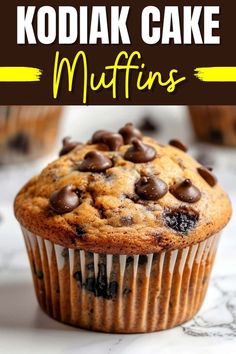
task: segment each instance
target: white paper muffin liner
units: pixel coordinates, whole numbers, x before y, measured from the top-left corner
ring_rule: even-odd
[[[61,107],[51,106],[0,106],[0,163],[12,163],[24,161],[41,156],[50,151],[54,144],[58,129]]]
[[[56,320],[79,327],[98,331],[124,333],[151,332],[171,328],[192,318],[200,308],[205,296],[220,234],[215,235],[202,242],[180,250],[164,251],[157,254],[139,255],[130,256],[126,255],[109,255],[92,253],[81,250],[64,248],[40,237],[22,228],[29,257],[36,294],[40,305],[44,311]]]

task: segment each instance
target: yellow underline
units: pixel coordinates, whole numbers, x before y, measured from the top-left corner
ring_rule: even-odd
[[[40,81],[42,74],[42,70],[38,69],[39,68],[27,67],[0,67],[0,82],[35,82]]]
[[[195,73],[194,75],[200,80],[206,82],[236,82],[236,67],[201,67],[195,69]]]

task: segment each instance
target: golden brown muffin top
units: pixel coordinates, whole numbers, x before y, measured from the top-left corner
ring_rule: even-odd
[[[227,195],[218,184],[211,170],[202,166],[186,153],[187,147],[177,139],[164,146],[149,138],[144,136],[131,124],[127,124],[117,133],[99,131],[94,134],[90,142],[83,144],[64,139],[60,158],[44,169],[40,175],[30,180],[17,196],[15,202],[15,213],[18,220],[27,230],[62,246],[72,248],[78,248],[93,252],[117,254],[146,254],[168,249],[179,249],[203,240],[222,230],[231,217],[231,205]]]

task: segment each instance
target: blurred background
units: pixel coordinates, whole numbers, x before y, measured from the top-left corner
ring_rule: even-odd
[[[127,122],[132,122],[147,135],[152,136],[162,143],[167,143],[172,138],[178,138],[189,146],[189,153],[205,166],[213,167],[219,181],[229,194],[234,207],[236,200],[236,106],[211,106],[197,107],[175,106],[114,106],[64,107],[63,109],[55,107],[1,106],[0,111],[0,236],[1,243],[0,250],[0,353],[10,352],[11,344],[17,330],[17,338],[28,348],[29,331],[33,340],[41,340],[42,332],[35,331],[39,328],[50,329],[51,336],[48,343],[58,337],[58,329],[69,332],[68,328],[49,319],[39,311],[33,293],[28,262],[20,230],[13,215],[13,201],[16,194],[19,190],[33,175],[38,174],[47,163],[58,157],[58,153],[62,146],[62,138],[68,136],[77,141],[85,142],[90,139],[94,131],[101,129],[116,131]],[[217,337],[217,332],[236,339],[236,272],[235,261],[236,239],[234,235],[236,228],[235,215],[225,232],[221,245],[214,270],[213,281],[200,316],[189,326],[189,332],[195,331],[194,335],[199,337],[203,333],[212,333]],[[221,292],[216,285],[221,277],[224,281]],[[24,308],[27,300],[28,307]],[[184,329],[185,336],[188,331]],[[1,351],[1,346],[6,351]]]

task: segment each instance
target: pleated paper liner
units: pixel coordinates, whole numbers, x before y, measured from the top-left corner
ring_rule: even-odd
[[[204,241],[181,250],[165,251],[155,254],[129,256],[123,255],[110,255],[91,253],[81,250],[64,248],[29,232],[22,227],[30,262],[35,289],[39,304],[48,315],[59,321],[79,327],[97,331],[123,333],[151,332],[171,328],[192,318],[198,311],[204,299],[206,292],[220,234],[211,237]]]
[[[8,164],[27,161],[44,155],[49,152],[54,146],[58,130],[62,108],[54,106],[0,106],[0,163]]]

